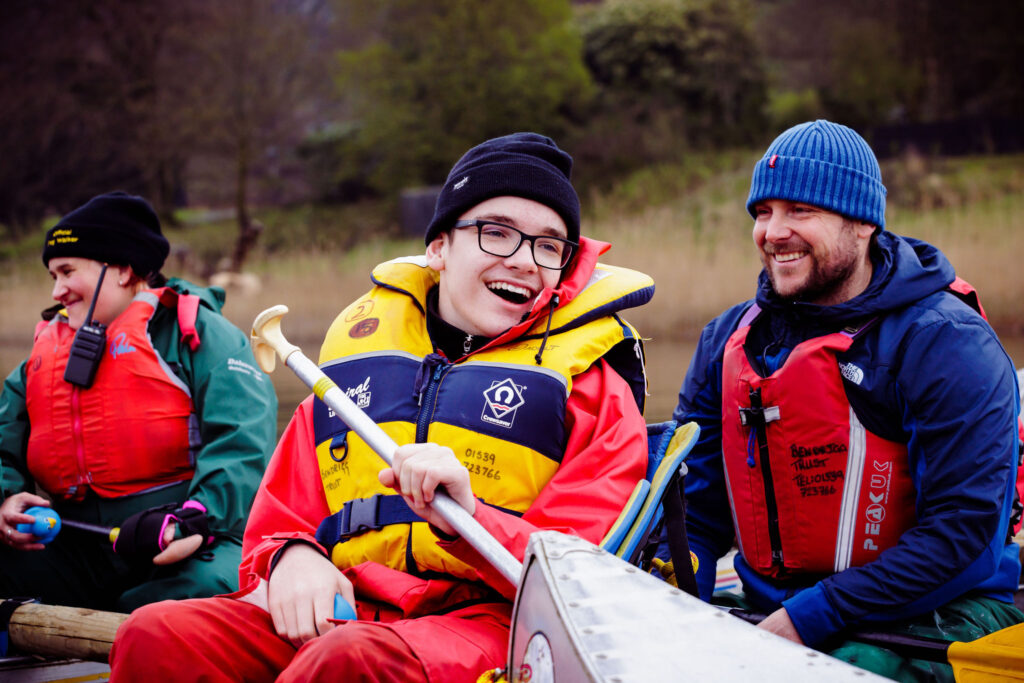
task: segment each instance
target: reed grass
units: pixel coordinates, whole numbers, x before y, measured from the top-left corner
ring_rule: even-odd
[[[640,270],[653,276],[657,290],[650,304],[626,315],[651,342],[650,356],[686,353],[704,325],[724,309],[751,296],[760,266],[751,238],[752,222],[744,207],[753,154],[716,157],[715,164],[650,168],[605,192],[585,196],[584,233],[613,244],[603,261]],[[1024,308],[1018,301],[1024,290],[1024,229],[1024,155],[996,158],[893,162],[883,169],[889,188],[888,229],[935,243],[953,262],[959,274],[977,287],[994,327],[1004,336],[1024,336]],[[261,278],[259,292],[230,291],[224,314],[246,332],[257,313],[271,305],[283,303],[291,310],[285,328],[290,339],[314,357],[328,325],[342,308],[370,288],[369,272],[374,265],[390,258],[424,251],[421,240],[386,238],[351,245],[351,227],[335,242],[323,237],[311,246],[289,246],[276,236],[272,249],[262,248],[252,260],[250,270]],[[51,304],[49,279],[34,253],[32,257],[4,262],[0,280],[0,362],[4,373],[27,355],[38,312]],[[656,372],[671,376],[657,378],[657,419],[667,417],[689,358],[662,359]],[[205,239],[200,229],[192,225],[187,231],[170,233],[172,241]],[[316,223],[303,229],[328,231],[323,214],[304,209],[304,216],[314,215]],[[306,392],[278,374],[274,382],[296,395]],[[168,270],[167,275],[179,275],[205,285],[199,272]],[[293,399],[281,401],[289,413]],[[277,213],[275,221],[289,220]],[[394,228],[381,231],[394,236]]]

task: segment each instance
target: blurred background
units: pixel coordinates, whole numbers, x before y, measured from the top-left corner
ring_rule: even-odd
[[[700,328],[724,307],[751,296],[759,267],[744,205],[752,166],[770,140],[790,125],[820,116],[852,126],[867,138],[882,160],[890,230],[935,242],[978,291],[1016,366],[1024,365],[1024,270],[1020,264],[1024,185],[1024,1],[1015,0],[607,0],[603,2],[438,0],[3,0],[0,4],[0,316],[0,372],[7,373],[28,353],[37,313],[50,304],[50,281],[39,260],[43,233],[64,213],[99,193],[119,189],[143,195],[158,208],[173,252],[163,272],[228,289],[227,316],[245,330],[261,309],[282,302],[292,308],[284,332],[313,358],[334,314],[369,287],[368,272],[376,262],[423,250],[422,235],[437,187],[461,152],[489,137],[526,129],[550,135],[574,156],[586,234],[614,243],[605,261],[650,272],[658,285],[653,302],[628,316],[648,338],[650,393],[647,421],[668,419]],[[283,423],[306,391],[287,371],[277,370]]]

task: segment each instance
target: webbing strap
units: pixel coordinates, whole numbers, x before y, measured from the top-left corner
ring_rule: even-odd
[[[754,319],[760,314],[761,310],[760,306],[756,303],[753,303],[742,315],[737,327],[739,329],[751,325]]]
[[[181,341],[187,343],[191,351],[196,351],[200,345],[200,341],[196,327],[196,320],[198,316],[198,311],[200,303],[200,299],[198,295],[184,294],[178,296],[177,309],[177,314],[179,326],[181,333]]]
[[[684,489],[686,467],[684,463],[668,485],[663,501],[667,540],[678,587],[695,597],[699,596],[685,525],[686,507]]]
[[[181,342],[188,344],[191,351],[196,351],[200,345],[200,340],[196,326],[196,322],[201,301],[199,295],[189,294],[183,294],[169,287],[165,287],[156,291],[160,292],[159,300],[162,306],[176,309],[177,320],[181,335]]]
[[[329,549],[338,543],[345,542],[352,536],[390,525],[425,521],[411,510],[400,495],[377,494],[369,497],[347,501],[339,511],[323,519],[319,525],[315,534],[316,540],[324,547]]]

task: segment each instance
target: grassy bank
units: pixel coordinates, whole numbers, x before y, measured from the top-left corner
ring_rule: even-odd
[[[690,346],[704,324],[727,306],[749,297],[760,266],[750,239],[751,220],[743,207],[755,153],[736,153],[689,159],[685,165],[650,168],[619,183],[609,192],[584,194],[585,233],[614,244],[604,261],[645,271],[654,277],[657,290],[652,303],[627,315],[651,339],[653,412],[656,419],[666,418],[689,359]],[[1024,268],[1019,264],[1024,250],[1024,156],[936,160],[906,159],[885,164],[883,171],[889,191],[888,227],[895,232],[919,237],[937,245],[952,259],[959,273],[978,288],[990,318],[1002,336],[1024,336],[1024,309],[1018,302],[1024,287]],[[247,269],[261,277],[259,292],[230,292],[225,314],[246,331],[257,313],[272,304],[288,304],[287,335],[314,356],[328,324],[342,307],[369,288],[368,272],[375,264],[392,257],[422,252],[422,240],[402,236],[388,212],[370,205],[340,208],[306,207],[257,213],[266,229]],[[50,284],[38,259],[38,246],[27,244],[4,262],[0,283],[0,314],[6,322],[0,330],[0,361],[5,372],[27,353],[38,311],[50,305]],[[205,283],[202,274],[231,244],[235,229],[230,221],[201,222],[186,214],[189,223],[167,231],[178,253],[165,272]],[[305,393],[279,371],[274,380],[291,394]],[[289,413],[293,399],[281,400]]]

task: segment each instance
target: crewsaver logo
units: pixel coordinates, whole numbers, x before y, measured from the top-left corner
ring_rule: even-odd
[[[481,418],[485,422],[511,429],[517,409],[525,403],[522,393],[526,386],[516,385],[510,377],[503,380],[492,382],[491,386],[483,392],[485,403]]]

